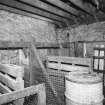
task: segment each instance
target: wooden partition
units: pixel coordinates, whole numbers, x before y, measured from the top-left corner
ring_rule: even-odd
[[[24,97],[32,95],[37,94],[38,98],[38,100],[37,105],[46,105],[46,96],[45,85],[43,84],[38,84],[40,85],[36,85],[22,89],[23,90],[19,90],[9,93],[5,93],[7,94],[0,95],[0,105],[11,102],[12,101],[16,101],[18,99],[24,98]]]
[[[92,70],[91,69],[91,63],[92,63],[90,58],[85,58],[75,57],[71,57],[57,56],[48,56],[47,59],[47,68],[52,69],[59,70],[63,71],[61,70],[68,72],[78,70],[79,71],[83,71],[81,70],[86,71]]]
[[[10,64],[0,64],[0,92],[1,94],[10,93],[14,91],[24,89],[24,82],[23,78],[24,74],[24,68],[21,66],[14,65]],[[22,100],[18,100],[14,102],[15,105],[19,105],[17,104],[23,105],[24,101],[24,99],[20,99]]]
[[[47,56],[46,60],[46,64],[47,72],[48,73],[54,87],[58,95],[62,101],[62,105],[65,105],[64,95],[65,89],[65,74],[66,76],[69,72],[74,71],[78,71],[91,72],[91,59],[89,58],[82,58],[72,57],[56,56]],[[49,93],[49,97],[51,96]]]

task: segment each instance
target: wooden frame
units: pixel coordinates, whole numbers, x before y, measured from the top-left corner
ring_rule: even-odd
[[[0,90],[1,96],[3,94],[10,93],[14,91],[15,91],[19,90],[24,89],[24,79],[23,81],[24,73],[24,67],[16,65],[10,64],[0,64]],[[13,103],[16,105],[23,105],[24,101],[24,99],[20,99],[16,101]]]
[[[65,99],[64,95],[65,89],[65,75],[67,75],[72,71],[80,71],[87,72],[91,72],[91,59],[89,58],[70,57],[60,56],[47,56],[46,61],[46,66],[47,72],[49,75],[49,77],[57,94],[57,98],[58,96],[61,101],[61,103],[63,103],[65,105]],[[48,96],[51,97],[51,95],[49,92]]]
[[[24,67],[10,64],[0,64],[0,92],[4,94],[8,92],[11,92],[19,89],[23,89],[24,87],[24,82],[23,78],[24,74]]]
[[[59,70],[64,70],[62,71],[68,72],[78,70],[84,70],[89,71],[90,68],[91,70],[91,65],[92,63],[91,58],[87,58],[73,57],[58,56],[47,56],[47,68]]]
[[[30,42],[19,41],[15,42],[9,41],[4,41],[0,40],[0,50],[13,50],[17,49],[15,50],[19,49],[23,49],[21,50],[25,49],[29,49],[29,66],[27,72],[27,77],[28,79],[26,80],[29,80],[29,81],[26,81],[25,80],[26,85],[24,86],[30,86],[30,77],[30,72],[32,71],[31,68],[32,70],[31,65],[31,60],[30,62],[31,58],[30,56],[31,54],[31,48],[30,50],[31,45]],[[25,77],[24,76],[24,78],[25,78]]]
[[[38,105],[46,105],[46,96],[45,85],[43,84],[39,84],[39,85],[28,87],[21,90],[16,91],[9,93],[5,93],[7,94],[0,95],[0,105],[6,103],[19,99],[24,98],[24,97],[36,94],[38,95]]]

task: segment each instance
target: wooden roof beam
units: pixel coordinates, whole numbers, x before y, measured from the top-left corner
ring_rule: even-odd
[[[33,6],[41,9],[49,12],[63,17],[69,20],[72,20],[73,22],[72,18],[73,16],[71,14],[61,10],[61,9],[58,8],[43,2],[40,0],[18,0],[24,3],[26,3],[30,5],[31,6]]]
[[[0,0],[0,4],[14,8],[19,10],[27,12],[33,14],[48,18],[54,20],[55,20],[62,23],[68,23],[67,19],[64,18],[53,14],[47,12],[39,9],[37,8],[32,7],[27,5],[14,0]],[[71,20],[71,22],[72,22],[72,21]]]
[[[94,17],[96,8],[91,6],[89,5],[91,4],[85,3],[84,4],[82,0],[68,0],[75,5],[80,8],[84,11],[89,15]]]
[[[0,10],[4,10],[12,13],[18,14],[24,16],[30,17],[33,18],[44,21],[49,22],[56,25],[62,26],[62,23],[56,20],[53,20],[43,17],[30,13],[20,10],[13,8],[3,5],[0,4]]]
[[[74,8],[70,7],[69,5],[65,3],[60,0],[42,0],[40,1],[46,2],[55,6],[59,8],[64,11],[65,11],[74,16],[77,16],[78,18],[79,12],[79,11]]]

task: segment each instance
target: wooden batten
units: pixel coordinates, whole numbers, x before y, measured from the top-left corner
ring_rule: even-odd
[[[85,65],[90,66],[91,64],[91,59],[89,58],[83,58],[77,57],[79,58],[74,57],[70,57],[60,56],[47,56],[47,60],[51,62],[51,61],[55,62],[53,61],[57,62],[59,61],[62,62],[67,63],[71,64],[69,63],[74,64]]]
[[[25,12],[33,14],[44,17],[54,20],[57,20],[58,22],[65,23],[66,20],[67,22],[67,19],[59,15],[51,13],[47,11],[42,10],[38,8],[33,7],[25,4],[26,3],[22,3],[18,1],[14,0],[9,0],[3,1],[5,0],[0,0],[0,4],[5,5],[5,6],[13,8],[18,9],[22,11],[26,11]]]
[[[83,10],[83,11],[91,16],[94,16],[96,8],[95,10],[95,7],[90,6],[86,3],[84,3],[80,0],[69,0],[69,1]]]
[[[1,83],[0,84],[0,93],[4,93],[2,94],[12,92],[12,90],[11,90],[6,86]]]
[[[6,103],[17,100],[18,99],[24,98],[24,97],[36,94],[38,94],[38,100],[39,98],[38,103],[38,105],[46,105],[46,98],[45,85],[43,84],[39,84],[39,85],[28,87],[24,89],[19,90],[9,93],[1,95],[0,96],[0,105]]]
[[[0,74],[0,82],[1,82],[7,86],[8,87],[15,90],[16,88],[16,80],[13,79],[7,75],[5,75],[1,73]]]
[[[88,72],[89,71],[89,67],[78,66],[74,65],[76,66],[72,65],[63,64],[55,63],[48,63],[47,66],[49,68],[55,69],[58,70],[56,69],[67,71],[69,72],[74,71],[87,71]]]
[[[23,78],[24,74],[24,68],[23,67],[11,64],[0,64],[0,93],[9,93],[14,91],[23,89],[24,87],[24,82]],[[24,101],[24,99],[21,99],[17,100],[14,102],[12,102],[16,105],[23,105]]]
[[[10,64],[0,64],[0,71],[4,73],[12,76],[16,78],[19,77],[23,77],[24,75],[24,68],[23,67]]]
[[[61,10],[61,9],[58,8],[43,2],[39,0],[34,1],[36,0],[19,0],[22,1],[24,3],[26,3],[39,8],[50,12],[51,13],[61,16],[69,20],[72,20],[71,16],[72,18],[72,15],[71,14]]]
[[[28,42],[24,42],[20,41],[18,42],[8,41],[4,41],[0,40],[0,49],[19,49],[26,48],[30,47],[30,43]],[[1,6],[0,4],[0,8],[1,10]]]
[[[65,3],[60,0],[55,1],[57,0],[45,0],[48,2],[66,11],[72,14],[73,15],[74,15],[78,16],[79,12],[74,8],[70,7],[69,5]]]

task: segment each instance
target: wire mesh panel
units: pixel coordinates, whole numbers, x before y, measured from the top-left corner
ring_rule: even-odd
[[[25,98],[25,101],[23,105],[37,105],[38,101],[37,94],[33,95],[30,96]]]
[[[47,105],[57,105],[57,101],[49,85],[46,83],[46,93],[47,97],[46,95],[47,100],[46,104],[47,102]]]
[[[78,70],[83,71],[83,69],[85,73],[85,71],[89,72],[90,71],[91,63],[91,59],[85,58],[84,59],[80,58],[69,57],[55,56],[48,56],[46,65],[47,71],[47,72],[49,75],[51,82],[53,85],[57,93],[57,97],[59,97],[61,102],[61,105],[65,105],[65,74],[66,76],[69,72],[73,71],[77,71]],[[48,97],[51,97],[52,93],[48,92]],[[48,86],[47,88],[49,88]]]
[[[56,98],[55,98],[51,88],[49,85],[48,81],[46,79],[45,75],[42,73],[41,68],[35,68],[34,66],[32,71],[33,77],[32,76],[33,80],[32,78],[33,81],[34,79],[33,84],[44,83],[45,83],[46,91],[46,96],[47,100],[46,98],[47,103],[46,101],[47,105],[57,105],[57,103]],[[35,71],[35,69],[36,69],[36,70]]]
[[[64,99],[65,95],[64,97],[65,87],[65,75],[69,72],[55,70],[51,69],[47,69],[48,71],[48,73],[50,77],[52,83],[57,93],[59,98],[60,98],[61,102],[62,105],[65,105],[65,97]],[[50,93],[47,95],[49,96],[52,94]]]

